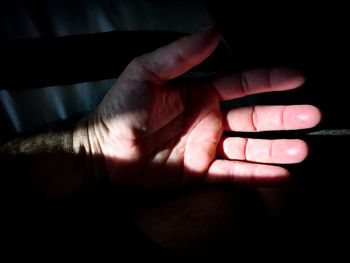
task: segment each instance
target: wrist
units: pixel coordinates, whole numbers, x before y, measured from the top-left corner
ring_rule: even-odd
[[[82,156],[84,160],[84,165],[86,168],[86,174],[90,183],[97,187],[102,186],[108,184],[108,176],[107,174],[104,156],[102,150],[98,132],[96,126],[96,115],[92,113],[86,116],[76,124],[73,134],[73,150],[74,154],[78,156]]]

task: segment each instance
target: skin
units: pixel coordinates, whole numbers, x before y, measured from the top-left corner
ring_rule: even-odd
[[[223,137],[223,131],[245,131],[292,130],[314,127],[320,120],[321,116],[318,109],[310,105],[276,106],[259,106],[221,110],[220,102],[258,93],[293,89],[303,85],[304,77],[293,69],[279,68],[250,70],[239,74],[218,75],[199,79],[182,79],[178,77],[206,59],[215,49],[221,35],[212,27],[195,34],[181,39],[155,51],[137,58],[130,63],[95,111],[79,122],[61,123],[35,134],[22,136],[0,146],[0,161],[3,168],[4,188],[11,198],[15,197],[21,204],[33,194],[35,202],[50,202],[79,196],[99,184],[105,185],[106,179],[116,186],[158,189],[192,186],[201,182],[245,184],[256,186],[268,186],[275,185],[288,179],[289,171],[277,165],[284,163],[291,164],[301,162],[307,155],[307,146],[302,140],[263,140],[234,137]],[[241,223],[250,217],[238,208],[253,209],[249,196],[260,204],[259,196],[272,212],[277,214],[288,192],[287,188],[261,189],[235,187],[222,189],[214,186],[207,186],[174,196],[150,198],[144,196],[139,199],[134,210],[133,222],[141,232],[163,247],[182,253],[195,250],[225,236],[232,236],[236,227],[242,229]],[[120,199],[124,205],[128,204],[129,195]],[[118,216],[126,216],[118,211]]]
[[[289,90],[300,86],[305,82],[302,74],[294,70],[285,68],[257,69],[235,74],[218,75],[206,78],[187,80],[177,78],[206,59],[215,50],[221,34],[214,28],[208,28],[196,34],[178,40],[153,52],[134,59],[127,67],[111,90],[107,94],[95,112],[77,126],[74,137],[74,147],[78,153],[84,151],[94,158],[103,155],[103,162],[98,164],[105,167],[109,180],[116,185],[149,188],[176,188],[195,184],[204,181],[209,183],[230,182],[262,186],[274,185],[289,178],[289,172],[277,164],[300,162],[306,158],[308,152],[306,143],[300,140],[262,140],[233,137],[227,138],[223,137],[223,131],[251,131],[290,130],[310,128],[318,124],[321,118],[320,112],[316,107],[309,105],[277,106],[261,106],[221,110],[220,102],[258,93]],[[80,136],[83,132],[87,136]]]

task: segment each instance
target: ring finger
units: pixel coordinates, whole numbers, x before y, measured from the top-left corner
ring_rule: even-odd
[[[240,160],[259,163],[282,164],[287,164],[298,163],[304,160],[308,153],[308,149],[307,145],[304,141],[297,139],[281,139],[275,140],[255,139],[236,137],[226,137],[221,140],[218,146],[217,151],[218,156],[225,159],[234,160]]]

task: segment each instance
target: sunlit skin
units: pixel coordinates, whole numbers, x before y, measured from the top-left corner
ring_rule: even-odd
[[[219,75],[198,79],[177,79],[184,73],[207,58],[214,50],[219,42],[220,34],[215,28],[209,28],[196,34],[181,39],[155,51],[137,58],[130,63],[94,113],[90,115],[88,127],[90,151],[93,155],[103,155],[110,182],[117,185],[149,188],[176,187],[186,186],[201,182],[227,182],[251,184],[258,186],[274,185],[288,178],[289,172],[277,164],[302,162],[308,154],[307,144],[300,140],[269,140],[247,139],[237,137],[223,138],[223,131],[249,131],[290,130],[314,127],[321,119],[319,110],[312,105],[274,106],[261,106],[221,110],[220,102],[258,93],[293,89],[303,85],[304,77],[295,70],[283,68],[262,69],[252,70],[238,74]]]

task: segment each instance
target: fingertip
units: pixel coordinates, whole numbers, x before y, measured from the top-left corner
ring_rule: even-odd
[[[308,156],[310,151],[310,149],[308,143],[302,140],[300,140],[302,143],[302,150],[304,155],[303,158],[301,158],[300,162],[304,161]]]
[[[205,34],[207,34],[212,35],[216,37],[220,36],[220,32],[218,28],[214,25],[209,25],[207,26],[202,28],[198,33]]]
[[[293,141],[293,146],[286,150],[286,155],[287,155],[290,162],[285,162],[288,163],[299,163],[303,161],[307,158],[309,152],[309,148],[307,143],[305,141],[298,139],[294,140]]]
[[[277,90],[286,90],[293,89],[299,87],[305,83],[305,78],[303,74],[303,73],[298,70],[292,68],[282,67],[275,67],[277,68],[272,68],[270,71],[270,78],[271,86],[275,88]]]
[[[303,114],[298,118],[302,118],[305,124],[306,126],[307,124],[307,128],[312,128],[319,124],[321,122],[322,118],[322,113],[319,108],[316,107],[312,105],[308,105],[307,108],[307,110],[305,110],[304,114]]]
[[[272,163],[285,164],[293,164],[302,162],[307,157],[308,153],[308,146],[306,142],[302,140],[298,139],[281,139],[279,140],[275,140],[272,147],[271,153],[271,157]]]
[[[322,113],[320,109],[315,106],[311,105],[309,105],[308,113],[309,121],[310,128],[311,128],[317,125],[321,122],[322,118]]]
[[[320,110],[316,107],[312,105],[296,105],[294,106],[289,106],[285,112],[285,120],[286,120],[285,124],[287,129],[303,129],[312,128],[319,124],[322,118],[322,114]]]
[[[192,37],[197,38],[199,38],[199,42],[197,47],[201,46],[202,45],[211,47],[215,48],[220,40],[221,33],[220,32],[216,26],[212,25],[205,27],[198,32],[192,35]]]
[[[213,30],[218,30],[216,26],[214,25],[208,25],[204,27],[199,30],[199,32],[201,32]]]
[[[282,167],[278,166],[264,166],[262,165],[258,168],[261,169],[256,171],[256,173],[260,175],[259,176],[257,182],[257,186],[272,186],[277,185],[280,183],[284,182],[290,178],[290,172],[286,169]]]

